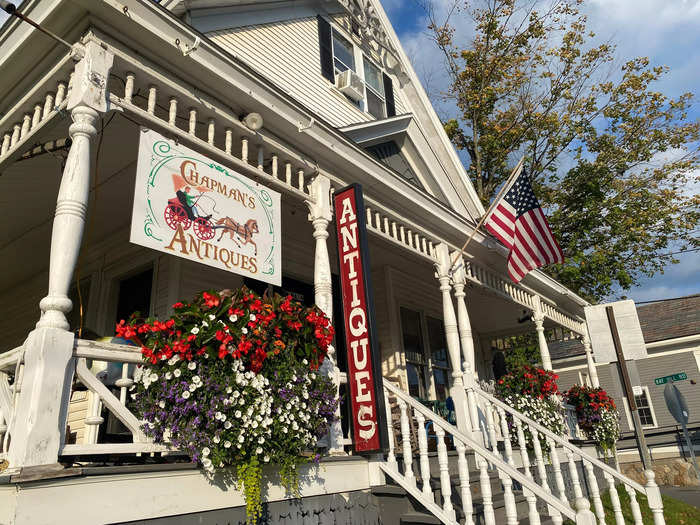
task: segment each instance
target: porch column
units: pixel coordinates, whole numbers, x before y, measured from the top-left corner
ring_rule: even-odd
[[[457,300],[457,305],[458,327],[462,351],[463,363],[463,381],[466,389],[470,420],[472,429],[477,430],[479,425],[476,394],[474,390],[477,376],[475,362],[475,348],[472,330],[465,299],[466,273],[466,269],[463,258],[460,254],[456,262],[458,268],[453,275],[453,280],[454,294]],[[450,256],[452,261],[454,259],[456,252],[453,252]]]
[[[462,365],[460,358],[460,341],[455,311],[451,295],[450,271],[451,263],[448,245],[441,243],[436,248],[437,259],[436,268],[436,276],[440,284],[443,306],[443,319],[448,352],[452,368],[452,385],[450,389],[450,395],[454,403],[456,415],[457,427],[463,432],[471,434],[472,430],[463,376]]]
[[[69,128],[69,135],[72,141],[59,188],[51,241],[48,294],[40,303],[41,318],[23,345],[25,364],[23,382],[13,420],[11,442],[7,456],[12,469],[57,463],[59,451],[65,439],[66,418],[74,366],[72,354],[74,340],[65,315],[72,307],[68,292],[77,261],[85,223],[90,183],[91,151],[91,140],[97,133],[96,123],[100,112],[107,111],[107,80],[114,56],[94,42],[85,44],[83,57],[76,64],[73,82],[67,104],[73,122]]]
[[[535,323],[535,330],[537,330],[537,340],[540,345],[540,355],[542,358],[542,367],[546,370],[552,370],[552,360],[549,356],[549,348],[547,345],[547,339],[544,335],[544,313],[542,310],[542,300],[539,295],[536,295],[531,299],[534,304],[534,309],[532,315],[532,319]]]
[[[590,338],[587,332],[587,326],[586,329],[586,333],[583,334],[581,339],[584,347],[589,375],[593,388],[599,388],[600,386],[598,375],[593,356]]]
[[[309,211],[308,219],[313,225],[313,236],[315,240],[314,277],[314,295],[315,303],[326,315],[332,322],[333,312],[332,285],[329,255],[327,246],[328,232],[328,226],[332,218],[331,189],[329,178],[318,174],[309,185],[309,192],[311,200],[306,201]],[[340,407],[336,412],[337,420],[331,428],[329,435],[328,452],[335,455],[344,454],[343,435],[340,419]],[[331,377],[338,394],[340,382],[340,372],[336,364],[333,346],[329,346],[328,355],[321,368],[322,372]]]

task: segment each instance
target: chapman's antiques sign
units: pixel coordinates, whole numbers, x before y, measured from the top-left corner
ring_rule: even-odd
[[[381,365],[375,330],[374,311],[367,246],[364,202],[360,185],[354,184],[335,193],[334,200],[345,333],[348,362],[348,382],[350,389],[354,444],[354,451],[361,453],[375,452],[388,448],[388,440],[382,382]]]
[[[141,129],[130,240],[134,243],[197,262],[277,285],[281,284],[281,261],[280,194],[265,187],[151,130]]]

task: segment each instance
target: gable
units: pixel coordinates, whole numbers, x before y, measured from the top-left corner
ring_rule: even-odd
[[[414,142],[418,163],[429,167],[422,177],[437,179],[426,186],[426,190],[461,214],[473,220],[483,214],[484,210],[458,157],[410,64],[378,0],[298,1],[190,0],[186,2],[172,0],[164,4],[222,47],[269,79],[271,83],[296,99],[322,120],[340,129],[406,114],[413,115],[415,129],[423,138]],[[338,58],[332,47],[319,31],[324,24],[330,26],[332,36],[350,43],[355,61],[351,66],[360,80],[361,95],[352,89],[340,91],[333,78],[349,66],[342,61],[335,61],[332,71],[327,56],[330,47],[333,59]],[[424,143],[428,147],[418,147],[418,142]],[[431,186],[441,190],[431,191]]]

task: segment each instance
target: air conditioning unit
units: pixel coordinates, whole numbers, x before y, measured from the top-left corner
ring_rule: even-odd
[[[336,77],[336,87],[344,94],[355,101],[360,101],[364,99],[364,81],[353,71],[349,69],[339,73]]]

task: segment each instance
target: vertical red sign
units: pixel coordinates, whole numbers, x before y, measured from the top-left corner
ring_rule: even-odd
[[[354,451],[361,453],[375,452],[386,449],[388,441],[382,384],[381,361],[376,340],[373,300],[367,249],[365,214],[361,185],[354,184],[335,193],[334,202],[343,308],[343,315],[348,367],[348,380],[352,417]]]

